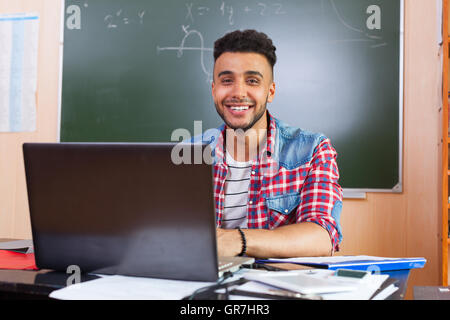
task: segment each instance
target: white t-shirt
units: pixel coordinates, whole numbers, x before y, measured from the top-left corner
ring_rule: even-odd
[[[243,228],[247,228],[248,219],[247,214],[248,193],[249,189],[252,163],[251,161],[247,162],[238,162],[234,160],[228,152],[226,152],[226,159],[228,166],[228,171],[225,182],[225,191],[224,210],[222,222],[222,227],[228,229],[240,227]]]

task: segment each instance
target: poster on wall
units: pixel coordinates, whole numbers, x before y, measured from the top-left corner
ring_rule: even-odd
[[[0,132],[28,132],[36,130],[36,101],[37,79],[37,66],[39,23],[39,16],[36,14],[24,13],[22,14],[4,14],[0,15],[0,120]]]

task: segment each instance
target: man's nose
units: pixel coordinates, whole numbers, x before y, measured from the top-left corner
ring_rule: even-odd
[[[236,81],[233,88],[233,97],[239,99],[245,98],[246,96],[246,92],[245,83],[241,81]]]

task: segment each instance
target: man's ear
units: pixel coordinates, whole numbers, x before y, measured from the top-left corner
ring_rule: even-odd
[[[271,103],[273,101],[275,93],[275,82],[272,82],[269,88],[269,92],[267,100],[267,102]]]
[[[213,68],[212,73],[211,88],[211,92],[214,98],[214,91],[215,87],[214,76],[215,66],[215,62]]]

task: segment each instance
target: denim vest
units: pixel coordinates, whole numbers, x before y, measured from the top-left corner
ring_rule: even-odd
[[[298,128],[292,127],[273,117],[276,126],[273,149],[272,158],[278,161],[279,165],[290,171],[311,161],[316,147],[327,137],[322,134],[310,132]],[[289,211],[300,204],[300,194],[289,194],[267,199],[267,206],[272,210],[279,212],[283,212],[287,209]],[[218,161],[215,151],[217,143],[219,137],[225,129],[224,124],[218,128],[206,130],[202,135],[193,137],[190,142],[193,143],[202,143],[210,145],[212,153],[214,164]],[[339,241],[343,240],[340,223],[340,217],[342,209],[342,201],[337,200],[334,204],[331,215],[335,221],[337,230],[339,234]]]

